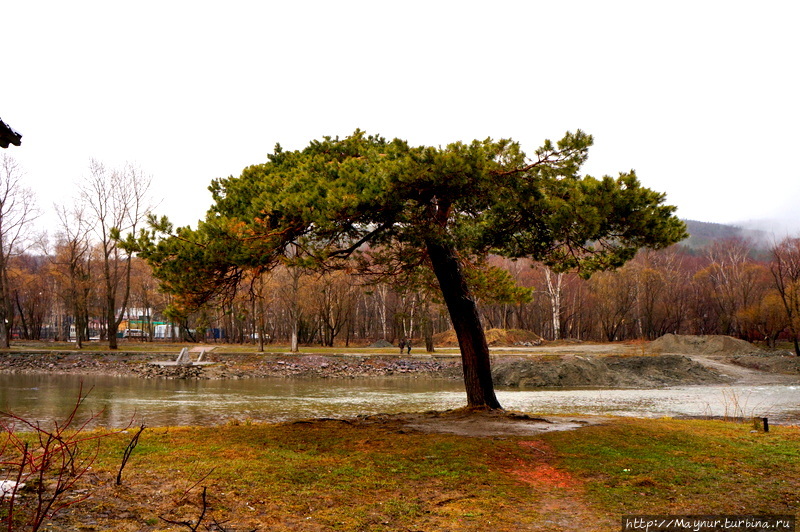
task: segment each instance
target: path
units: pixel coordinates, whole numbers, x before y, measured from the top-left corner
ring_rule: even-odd
[[[759,385],[768,385],[791,384],[800,382],[800,377],[791,375],[755,370],[727,362],[724,358],[698,355],[684,355],[699,363],[723,375],[733,378],[732,384],[761,386]]]
[[[559,532],[599,532],[614,531],[618,529],[618,521],[601,512],[587,500],[585,481],[558,467],[556,456],[548,444],[540,439],[533,438],[518,441],[519,445],[530,451],[523,460],[516,455],[499,456],[497,464],[511,481],[530,486],[530,496],[519,502],[520,525],[516,530]],[[382,415],[372,416],[348,422],[355,423],[378,423],[384,426],[394,426],[431,433],[443,433],[471,437],[535,436],[542,433],[560,430],[573,430],[606,422],[607,417],[553,416],[541,418],[500,411],[470,411],[466,408],[452,411],[437,413]]]

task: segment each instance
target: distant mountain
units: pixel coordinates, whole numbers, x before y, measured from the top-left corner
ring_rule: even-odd
[[[768,232],[763,230],[746,228],[730,225],[692,220],[683,220],[686,224],[690,237],[680,244],[692,249],[702,249],[716,242],[736,238],[747,240],[757,250],[763,250],[769,248],[774,241],[773,235]]]

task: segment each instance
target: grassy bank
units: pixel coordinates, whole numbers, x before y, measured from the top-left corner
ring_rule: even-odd
[[[623,419],[578,430],[522,437],[473,438],[413,431],[394,419],[381,420],[315,421],[276,425],[233,425],[208,428],[154,428],[145,430],[124,471],[122,487],[113,486],[122,451],[132,433],[104,438],[94,467],[82,480],[78,493],[89,493],[91,498],[65,511],[54,523],[52,530],[189,530],[191,526],[170,524],[165,519],[195,525],[203,510],[202,493],[207,492],[201,530],[496,530],[618,530],[621,514],[758,513],[795,514],[800,506],[800,428],[775,426],[769,433],[751,433],[748,425],[711,421],[648,420]]]

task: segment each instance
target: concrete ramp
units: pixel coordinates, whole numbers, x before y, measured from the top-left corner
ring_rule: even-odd
[[[182,348],[175,361],[158,361],[150,362],[150,364],[164,367],[165,366],[181,366],[204,365],[214,364],[214,362],[205,360],[206,354],[215,348],[212,346],[195,346],[190,349],[186,347]],[[196,361],[192,361],[192,353],[198,353]]]

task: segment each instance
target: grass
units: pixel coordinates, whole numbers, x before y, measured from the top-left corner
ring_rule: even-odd
[[[126,467],[122,487],[113,486],[122,450],[132,433],[105,438],[92,473],[84,480],[93,497],[58,518],[59,525],[84,530],[170,530],[162,518],[195,522],[200,513],[200,492],[207,487],[209,505],[203,525],[218,523],[228,530],[352,530],[375,531],[404,530],[617,530],[621,514],[755,513],[796,514],[800,501],[800,428],[774,427],[770,433],[751,433],[750,425],[710,421],[620,419],[608,424],[532,437],[475,438],[411,431],[396,423],[314,421],[285,424],[228,425],[208,428],[147,428]]]
[[[687,514],[796,513],[800,505],[800,434],[797,428],[773,427],[769,433],[751,432],[752,425],[714,421],[657,420],[620,420],[609,426],[585,428],[580,438],[564,433],[548,435],[548,441],[560,452],[562,466],[584,479],[590,497],[611,513]]]
[[[492,473],[483,459],[471,458],[486,455],[485,440],[401,433],[331,421],[306,424],[233,426],[186,429],[182,428],[152,429],[144,434],[126,470],[126,478],[136,478],[137,490],[156,487],[159,479],[175,479],[160,488],[167,493],[161,512],[191,515],[192,511],[177,503],[187,488],[208,474],[204,482],[214,497],[214,509],[222,519],[245,519],[244,524],[260,523],[277,529],[306,529],[299,524],[311,522],[328,530],[393,530],[421,520],[428,524],[425,529],[447,529],[460,519],[472,520],[489,512],[495,498],[493,485],[509,483],[500,472]],[[110,470],[117,460],[112,451],[101,455],[96,467]],[[468,511],[459,509],[459,500],[469,500]],[[435,517],[430,516],[431,506],[441,509]],[[155,516],[143,515],[144,521]]]

